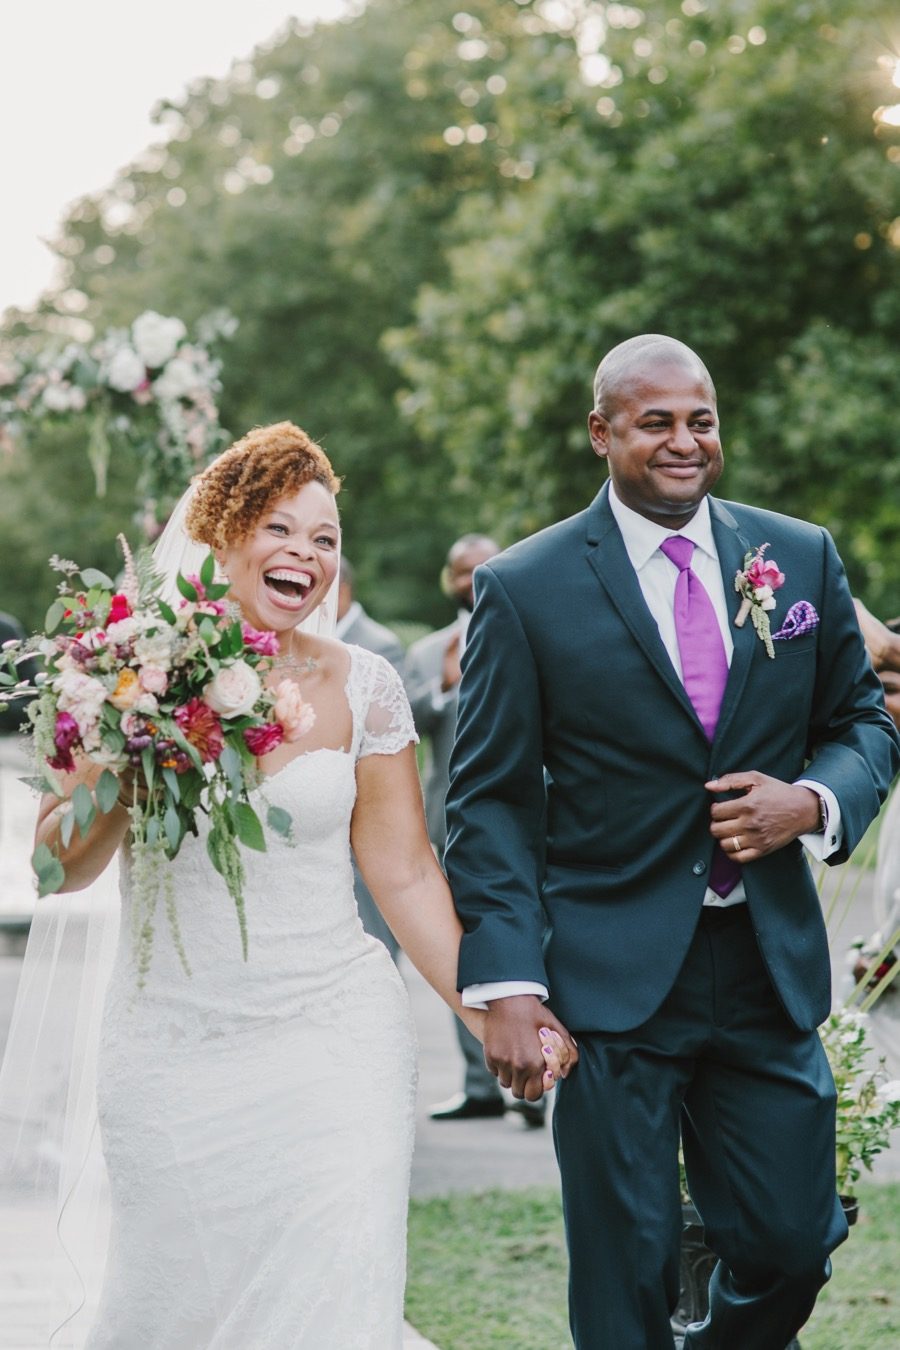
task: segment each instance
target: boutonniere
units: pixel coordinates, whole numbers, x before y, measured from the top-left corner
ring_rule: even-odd
[[[774,660],[775,653],[768,614],[776,607],[774,592],[784,584],[785,576],[773,560],[766,560],[764,554],[769,545],[766,543],[745,555],[743,568],[735,574],[735,588],[743,597],[735,622],[736,627],[742,628],[749,614],[759,637],[764,643],[768,657]]]

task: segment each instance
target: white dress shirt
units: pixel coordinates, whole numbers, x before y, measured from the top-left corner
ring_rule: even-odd
[[[708,499],[704,497],[694,517],[679,531],[659,526],[622,503],[609,483],[609,504],[638,579],[645,602],[658,628],[665,649],[680,680],[683,676],[674,617],[674,598],[678,569],[660,549],[661,543],[673,534],[682,535],[695,544],[691,567],[708,593],[717,617],[729,667],[734,648],[723,580],[713,534]],[[802,777],[796,783],[810,788],[825,802],[826,816],[824,833],[801,835],[801,841],[818,861],[822,861],[839,848],[843,837],[840,808],[835,795],[824,785]],[[484,1008],[491,999],[529,993],[547,999],[549,991],[537,982],[503,981],[469,986],[461,994],[463,1006]],[[708,887],[703,902],[705,906],[726,907],[747,901],[743,883],[739,883],[724,899]]]

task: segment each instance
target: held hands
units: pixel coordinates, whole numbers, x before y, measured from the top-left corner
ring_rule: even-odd
[[[561,1078],[566,1078],[578,1060],[577,1046],[567,1030],[535,995],[519,995],[491,1001],[484,1028],[484,1055],[486,1065],[503,1087],[509,1088],[517,1099],[536,1101]]]
[[[727,854],[740,864],[750,863],[776,851],[803,834],[816,832],[820,827],[820,809],[818,795],[807,787],[790,784],[756,771],[732,773],[706,783],[705,787],[712,793],[741,792],[743,796],[712,804],[710,831]]]

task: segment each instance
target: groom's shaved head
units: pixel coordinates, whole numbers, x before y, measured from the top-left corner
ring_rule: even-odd
[[[696,372],[708,385],[714,400],[715,392],[712,380],[704,364],[693,350],[680,341],[662,334],[642,334],[616,345],[600,362],[594,378],[594,408],[607,419],[612,416],[623,393],[655,367],[677,365]]]

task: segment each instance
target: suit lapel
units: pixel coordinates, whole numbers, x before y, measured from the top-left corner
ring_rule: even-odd
[[[712,527],[722,573],[726,602],[734,645],[731,663],[713,744],[718,744],[727,733],[744,689],[752,660],[759,639],[750,619],[740,628],[734,627],[734,621],[741,603],[741,597],[734,587],[735,573],[744,567],[744,559],[751,546],[735,518],[725,505],[710,497]]]
[[[639,581],[608,503],[608,483],[588,509],[588,562],[598,578],[612,604],[660,678],[695,725],[700,735],[706,739],[703,729],[660,637],[658,628],[645,602]]]

